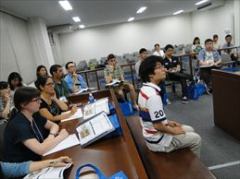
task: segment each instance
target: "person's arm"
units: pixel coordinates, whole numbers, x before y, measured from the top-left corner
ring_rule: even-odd
[[[48,120],[47,121],[44,127],[49,130],[49,135],[53,135],[56,136],[58,134],[59,130],[59,126],[53,122]]]
[[[203,66],[209,65],[207,61],[205,61],[205,54],[204,50],[201,50],[198,55],[198,59],[200,67]]]
[[[55,94],[52,98],[52,99],[62,111],[67,111],[69,109],[66,103],[60,100],[56,97],[56,96]]]
[[[23,141],[23,144],[29,149],[35,153],[39,155],[42,155],[53,148],[59,143],[63,140],[68,136],[68,132],[64,129],[62,129],[59,133],[59,135],[55,137],[53,136],[49,137],[46,139],[41,143],[35,138],[27,139]]]
[[[9,97],[8,95],[6,104],[3,110],[0,114],[1,117],[5,118],[5,119],[9,117],[10,109],[11,102],[10,101],[10,95]]]
[[[88,87],[87,84],[82,76],[79,74],[78,77],[79,83],[80,81],[81,88],[83,88],[83,89]]]
[[[67,74],[64,79],[64,80],[66,83],[68,89],[72,94],[73,90],[72,85],[72,83],[73,85],[72,80],[69,74]]]
[[[151,119],[152,122],[155,129],[161,131],[162,133],[166,133],[174,135],[183,134],[184,132],[184,131],[181,126],[172,127],[171,122],[169,124],[166,118],[166,116],[164,112],[161,97],[158,95],[154,95],[150,97],[147,102],[147,108],[148,108]]]
[[[54,116],[51,114],[47,108],[41,108],[39,111],[40,114],[47,119],[51,121],[59,121],[65,119],[69,117],[75,113],[74,110],[72,113],[72,110],[68,112],[58,115]]]
[[[108,68],[110,67],[106,67],[106,69],[104,71],[104,75],[106,83],[111,83],[113,79],[112,80],[112,75],[109,73],[107,68]]]
[[[60,157],[55,159],[44,160],[35,162],[35,161],[30,163],[29,168],[29,172],[33,172],[36,171],[49,167],[63,167],[67,165],[68,163],[72,163],[72,162],[71,158],[70,158],[66,156],[62,156],[64,157]]]

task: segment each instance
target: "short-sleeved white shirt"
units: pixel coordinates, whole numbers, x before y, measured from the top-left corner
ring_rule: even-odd
[[[138,100],[138,104],[140,108],[140,112],[139,113],[141,120],[142,130],[144,138],[145,138],[146,142],[155,144],[159,144],[163,147],[169,145],[172,139],[172,135],[166,134],[167,133],[162,133],[154,128],[153,123],[158,122],[162,122],[163,124],[167,124],[168,122],[165,114],[163,108],[163,106],[160,94],[160,88],[156,85],[152,83],[143,83],[143,87],[140,90]]]

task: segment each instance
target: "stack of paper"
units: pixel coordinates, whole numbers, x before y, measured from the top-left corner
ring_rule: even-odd
[[[28,178],[35,179],[62,179],[64,178],[63,174],[65,169],[69,168],[72,164],[71,162],[70,164],[69,164],[64,167],[51,167],[45,168],[39,171],[31,173],[24,177],[24,179],[30,179]]]
[[[62,141],[52,149],[44,154],[42,155],[44,156],[60,151],[71,147],[76,145],[80,144],[80,142],[76,135],[75,134],[71,134],[73,135],[70,135],[65,139]]]
[[[61,122],[70,121],[68,120],[78,119],[83,117],[82,110],[81,108],[78,108],[75,114],[74,114],[68,118],[66,119],[61,120]],[[68,111],[61,114],[67,113],[70,113],[70,111]]]

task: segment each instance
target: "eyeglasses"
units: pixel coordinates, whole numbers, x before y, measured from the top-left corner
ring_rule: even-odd
[[[158,65],[154,68],[157,69],[164,69],[165,67],[161,65],[162,66]]]
[[[54,86],[54,83],[50,82],[52,83],[47,83],[46,86]]]
[[[37,98],[35,98],[30,101],[32,102],[36,102],[40,103],[41,102],[41,98],[39,97]]]

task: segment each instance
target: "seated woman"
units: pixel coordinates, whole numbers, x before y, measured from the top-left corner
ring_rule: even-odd
[[[115,91],[118,96],[122,99],[124,99],[124,96],[123,89],[130,91],[130,97],[133,104],[133,108],[138,109],[138,107],[136,101],[136,93],[134,88],[133,85],[125,81],[124,80],[124,75],[122,70],[120,66],[117,65],[116,57],[112,54],[109,54],[107,60],[107,64],[105,69],[104,70],[104,74],[106,82],[107,83],[113,82],[111,81],[115,79],[122,81],[124,81],[124,83],[118,87],[115,88]]]
[[[36,70],[36,74],[37,78],[40,77],[45,77],[49,76],[47,70],[47,68],[45,66],[41,65],[39,65]]]
[[[62,120],[67,118],[74,114],[77,110],[77,108],[76,107],[72,107],[70,111],[67,113],[60,114],[63,112],[68,110],[69,109],[66,103],[60,100],[56,97],[56,94],[54,89],[54,85],[53,81],[51,77],[39,77],[35,83],[36,87],[40,90],[41,93],[40,98],[41,96],[41,102],[40,109],[39,111],[42,116],[51,121],[55,121],[54,122]]]
[[[9,117],[10,111],[10,105],[11,101],[10,94],[10,89],[8,83],[4,81],[1,81],[0,84],[0,119],[7,119]]]
[[[29,161],[17,163],[1,163],[0,167],[1,167],[0,173],[1,173],[0,177],[10,178],[23,177],[28,174],[48,167],[63,167],[72,162],[72,161],[69,157],[65,156],[64,157],[60,157],[55,159],[51,159],[39,161]],[[4,176],[1,176],[2,175]]]
[[[3,142],[4,142],[3,149],[3,163],[16,163],[28,161],[37,161],[41,160],[41,156],[48,151],[53,148],[64,139],[68,136],[68,132],[63,128],[59,133],[59,126],[52,122],[47,120],[38,113],[40,105],[40,94],[38,90],[34,88],[30,87],[21,87],[16,90],[14,97],[14,104],[18,111],[18,113],[10,119],[4,131]]]

